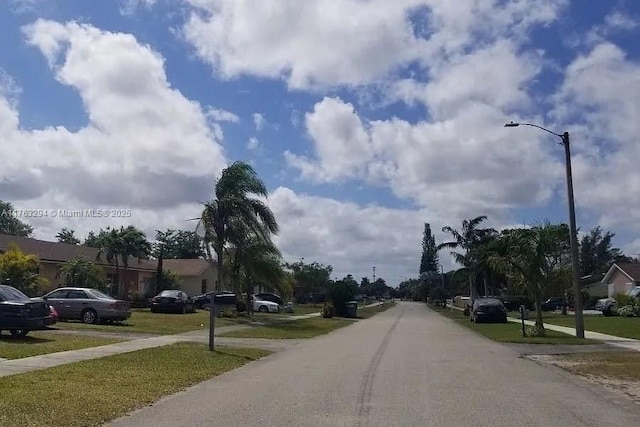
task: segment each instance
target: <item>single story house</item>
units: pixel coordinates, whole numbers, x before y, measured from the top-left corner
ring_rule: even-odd
[[[619,293],[623,293],[639,285],[640,285],[640,263],[613,263],[601,281],[602,286],[607,286],[607,297],[613,297]]]
[[[217,278],[217,269],[215,265],[204,259],[163,259],[163,269],[168,270],[177,275],[181,283],[179,288],[190,295],[198,295],[213,291]]]
[[[581,277],[580,280],[581,288],[587,292],[590,296],[595,297],[603,297],[603,298],[608,296],[608,286],[602,283],[605,273],[595,274]]]
[[[143,295],[154,286],[153,280],[157,267],[157,260],[130,258],[126,272],[122,267],[122,262],[120,262],[120,272],[122,276],[122,289],[118,289],[118,281],[117,270],[114,262],[108,263],[104,256],[98,257],[99,249],[86,246],[47,241],[4,234],[0,234],[0,253],[6,252],[13,243],[24,252],[36,256],[40,259],[39,274],[48,280],[49,285],[44,291],[52,290],[63,285],[63,278],[59,276],[59,269],[66,262],[78,257],[85,257],[104,269],[108,280],[111,285],[110,291],[112,295],[126,296],[130,291]],[[216,266],[203,259],[164,259],[163,264],[163,269],[170,270],[175,273],[182,284],[180,288],[191,295],[196,295],[212,290],[214,285],[217,272]]]

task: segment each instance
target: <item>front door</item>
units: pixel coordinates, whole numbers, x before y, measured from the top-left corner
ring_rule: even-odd
[[[81,319],[81,314],[83,310],[89,306],[89,300],[87,295],[85,291],[81,290],[70,290],[67,297],[65,305],[69,312],[69,318],[76,319]]]

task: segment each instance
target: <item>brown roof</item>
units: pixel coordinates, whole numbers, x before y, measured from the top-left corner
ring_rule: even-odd
[[[617,266],[622,270],[635,281],[640,281],[640,263],[617,263]]]
[[[6,251],[9,247],[11,243],[15,243],[23,252],[35,255],[42,261],[56,262],[57,263],[65,262],[77,257],[85,257],[101,265],[116,265],[113,263],[108,263],[103,255],[100,261],[95,260],[100,250],[88,246],[68,244],[34,239],[3,234],[0,234],[0,252]],[[155,270],[156,266],[156,261],[150,260],[138,260],[132,257],[129,261],[129,268],[135,270]]]
[[[202,259],[163,259],[163,269],[172,271],[174,273],[179,276],[200,276],[209,266],[209,261]]]

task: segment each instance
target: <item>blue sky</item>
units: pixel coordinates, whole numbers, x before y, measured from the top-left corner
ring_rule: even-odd
[[[269,202],[283,225],[277,241],[288,259],[316,260],[334,265],[337,274],[370,275],[372,265],[392,284],[417,272],[422,224],[430,221],[440,242],[442,225],[458,225],[462,219],[487,213],[490,226],[503,227],[542,220],[565,221],[566,209],[563,151],[551,137],[532,128],[505,129],[501,126],[512,118],[572,132],[579,227],[587,230],[598,223],[617,233],[616,243],[629,253],[640,252],[635,201],[640,194],[636,118],[640,111],[638,26],[640,4],[630,1],[576,1],[554,0],[541,4],[533,0],[448,3],[434,0],[370,1],[297,1],[149,0],[107,2],[12,0],[0,8],[0,103],[0,118],[10,125],[0,126],[0,144],[5,153],[0,174],[0,197],[21,208],[127,207],[134,213],[130,219],[99,219],[33,218],[38,237],[51,238],[62,225],[74,228],[79,234],[127,220],[149,232],[162,227],[191,227],[184,219],[198,214],[198,201],[208,198],[216,175],[231,160],[250,160],[272,192]]]

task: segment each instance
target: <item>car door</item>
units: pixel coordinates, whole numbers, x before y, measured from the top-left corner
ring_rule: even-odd
[[[74,319],[81,319],[81,314],[83,310],[89,306],[90,300],[88,296],[84,290],[70,290],[67,296],[65,305],[69,313],[69,318]]]
[[[58,314],[59,318],[69,318],[69,311],[66,307],[66,301],[68,290],[64,289],[60,289],[52,292],[46,295],[44,299],[51,305],[54,307]]]

